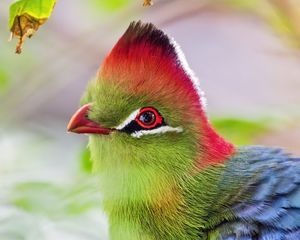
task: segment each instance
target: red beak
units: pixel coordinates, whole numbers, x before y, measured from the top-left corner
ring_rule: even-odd
[[[71,118],[69,123],[67,127],[68,132],[71,132],[79,134],[100,134],[107,135],[114,130],[112,129],[103,127],[99,124],[93,121],[88,119],[88,113],[91,106],[91,104],[87,104],[83,106],[78,110],[75,113]]]

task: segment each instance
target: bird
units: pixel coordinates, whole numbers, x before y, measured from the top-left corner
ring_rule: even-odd
[[[238,146],[226,140],[214,129],[207,116],[206,101],[198,79],[190,68],[182,51],[176,41],[151,23],[133,21],[103,61],[94,79],[90,81],[80,102],[81,108],[72,116],[67,128],[69,132],[88,135],[94,174],[99,177],[98,188],[103,196],[101,204],[108,219],[110,239],[115,240],[293,240],[300,239],[300,159],[278,147],[250,146]]]

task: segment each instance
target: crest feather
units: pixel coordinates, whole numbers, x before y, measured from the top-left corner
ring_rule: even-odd
[[[161,30],[157,28],[154,24],[150,23],[143,23],[140,21],[135,21],[130,24],[128,28],[123,35],[119,40],[113,49],[109,57],[113,59],[119,56],[125,61],[124,54],[127,56],[135,53],[145,60],[149,55],[163,56],[163,57],[168,59],[172,66],[177,66],[178,72],[180,68],[191,82],[192,82],[194,90],[196,91],[200,99],[201,104],[203,109],[206,110],[206,100],[204,94],[200,88],[198,79],[190,68],[182,51],[180,47],[173,38],[171,38]],[[149,51],[145,51],[145,47],[149,49]]]
[[[169,54],[173,53],[175,57],[176,51],[175,47],[172,43],[172,40],[161,30],[157,28],[154,24],[150,23],[143,23],[140,21],[135,22],[135,21],[130,24],[128,28],[116,45],[115,48],[121,47],[123,50],[137,44],[141,44],[142,43],[153,47],[157,47],[161,49],[161,51],[162,49],[164,54]]]

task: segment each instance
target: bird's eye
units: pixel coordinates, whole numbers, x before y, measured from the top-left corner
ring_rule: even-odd
[[[151,125],[155,122],[156,118],[154,113],[151,111],[145,111],[147,112],[143,112],[139,117],[139,121],[146,125]]]
[[[142,108],[136,118],[136,122],[142,127],[148,129],[156,127],[157,125],[162,124],[163,120],[163,119],[156,109],[152,108]]]

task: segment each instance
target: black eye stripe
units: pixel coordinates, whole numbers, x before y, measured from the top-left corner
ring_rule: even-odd
[[[122,129],[120,130],[123,132],[125,132],[129,134],[143,130],[152,130],[158,128],[162,126],[166,126],[165,122],[164,122],[161,124],[156,125],[155,127],[146,129],[141,126],[134,120],[133,120]]]
[[[134,120],[133,120],[122,129],[120,130],[129,134],[130,134],[134,132],[136,132],[144,129]]]

